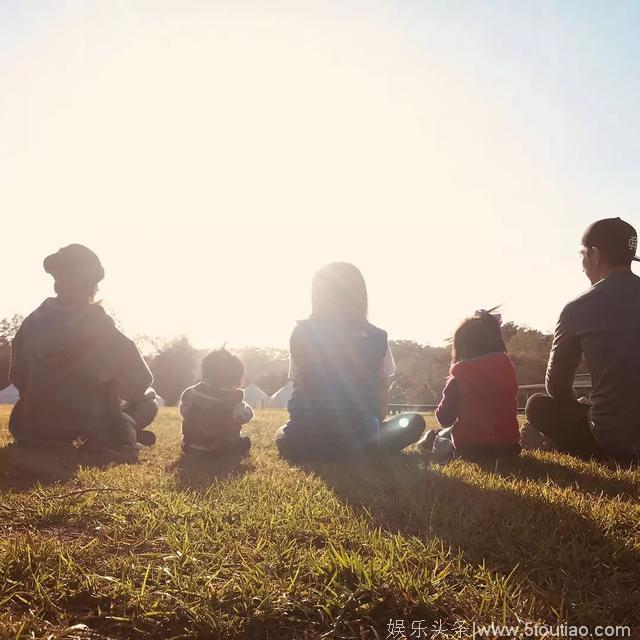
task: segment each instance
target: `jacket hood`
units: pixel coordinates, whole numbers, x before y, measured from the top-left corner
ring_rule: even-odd
[[[210,398],[225,402],[234,402],[238,403],[244,401],[244,390],[241,388],[215,388],[204,382],[202,382],[192,388],[199,394],[203,394]]]
[[[61,306],[56,298],[47,298],[40,306],[25,319],[21,331],[34,353],[41,357],[51,356],[55,354],[67,354],[72,351],[81,350],[85,346],[93,343],[98,340],[100,336],[111,329],[115,328],[115,324],[99,304],[89,304],[78,306]]]
[[[513,364],[509,356],[503,352],[494,352],[473,358],[458,361],[452,364],[449,372],[453,375],[459,371],[482,369],[488,365],[493,367],[497,363],[500,365],[508,367],[509,365],[513,368]]]

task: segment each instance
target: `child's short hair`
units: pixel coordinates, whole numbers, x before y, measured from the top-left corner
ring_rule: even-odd
[[[480,311],[473,316],[464,320],[455,331],[453,338],[452,361],[456,362],[485,355],[490,353],[501,352],[506,353],[506,348],[498,319],[486,311]]]
[[[244,374],[244,366],[242,362],[238,357],[222,347],[208,353],[202,361],[201,370],[203,381],[215,388],[232,388],[240,385]]]

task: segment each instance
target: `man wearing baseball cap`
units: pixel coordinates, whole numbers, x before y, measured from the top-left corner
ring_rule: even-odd
[[[640,457],[640,278],[631,271],[631,262],[636,260],[637,234],[632,226],[619,218],[608,218],[592,223],[584,233],[581,246],[582,268],[593,286],[564,307],[556,327],[546,374],[546,394],[536,394],[529,399],[526,409],[528,421],[560,450],[586,456],[610,456],[623,460]],[[575,373],[584,355],[592,380],[591,398],[577,401],[573,386]]]
[[[153,432],[143,430],[153,421],[157,412],[154,392],[149,387],[153,379],[150,371],[134,343],[120,332],[100,304],[94,302],[98,284],[104,277],[104,270],[98,256],[88,248],[79,244],[71,244],[46,257],[43,263],[44,270],[53,277],[56,297],[48,298],[24,320],[13,341],[10,379],[19,391],[19,399],[11,413],[9,427],[12,434],[20,444],[47,441],[70,442],[81,437],[94,447],[112,449],[137,448],[139,443],[152,444],[155,439]]]

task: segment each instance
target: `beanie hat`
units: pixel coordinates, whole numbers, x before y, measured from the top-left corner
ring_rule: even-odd
[[[44,271],[52,275],[56,282],[80,286],[95,285],[104,278],[104,270],[97,255],[87,247],[79,244],[71,244],[60,249],[55,253],[46,257],[43,262]]]

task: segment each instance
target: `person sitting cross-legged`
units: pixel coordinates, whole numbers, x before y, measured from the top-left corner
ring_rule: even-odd
[[[244,394],[240,386],[244,373],[244,366],[239,358],[224,348],[209,353],[202,362],[202,381],[184,391],[181,397],[179,407],[183,420],[183,449],[184,453],[199,452],[220,454],[229,453],[244,453],[250,449],[251,441],[249,437],[240,433],[242,425],[248,423],[254,416],[252,408],[243,401]]]
[[[534,394],[527,402],[526,413],[529,424],[560,450],[582,456],[612,457],[624,461],[640,457],[640,278],[631,271],[631,261],[636,260],[637,234],[633,227],[619,218],[610,218],[597,221],[589,226],[582,238],[581,256],[583,270],[592,284],[591,288],[564,307],[556,327],[546,373],[546,394]],[[584,355],[591,376],[592,392],[589,400],[577,401],[573,386],[575,373]]]
[[[56,297],[48,298],[23,321],[12,343],[10,380],[19,391],[19,398],[10,415],[9,430],[18,443],[60,442],[69,444],[75,440],[85,440],[88,447],[100,449],[137,448],[138,443],[149,445],[155,443],[155,435],[146,429],[153,421],[158,410],[155,393],[150,387],[154,378],[134,342],[121,333],[99,303],[94,302],[98,284],[104,278],[104,269],[95,253],[83,245],[72,244],[47,257],[43,264],[45,271],[54,277]]]
[[[299,322],[293,331],[290,342],[290,377],[293,382],[293,391],[288,403],[289,421],[276,433],[276,443],[281,455],[289,459],[327,458],[373,452],[398,452],[418,440],[426,427],[423,417],[416,413],[399,415],[387,420],[389,381],[396,371],[386,332],[367,322],[367,290],[362,274],[354,265],[346,263],[332,263],[319,270],[314,276],[312,286],[312,312],[310,317]]]
[[[435,416],[444,428],[428,430],[418,444],[419,448],[437,462],[444,462],[456,456],[474,458],[518,455],[521,449],[519,442],[520,436],[517,415],[517,399],[518,385],[514,366],[507,354],[498,317],[482,309],[472,317],[465,319],[456,330],[453,337],[452,366]]]

